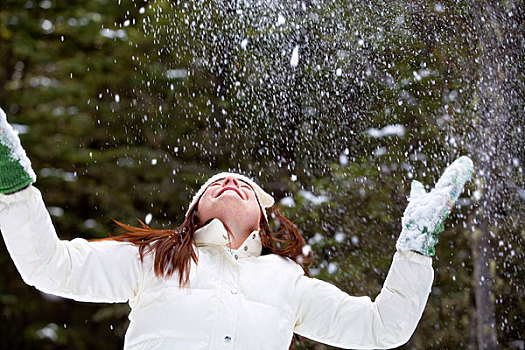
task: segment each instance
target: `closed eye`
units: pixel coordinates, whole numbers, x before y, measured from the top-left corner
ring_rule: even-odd
[[[248,189],[253,192],[253,188],[251,186],[244,182],[242,182],[240,186],[240,187]]]
[[[253,192],[254,192],[253,188],[247,183],[241,180],[240,179],[240,183],[239,187],[248,189],[249,190]],[[217,181],[209,185],[209,187],[216,186],[222,186],[222,180],[217,180]]]
[[[251,188],[251,186],[249,184],[242,180],[240,180],[241,186],[243,186]]]

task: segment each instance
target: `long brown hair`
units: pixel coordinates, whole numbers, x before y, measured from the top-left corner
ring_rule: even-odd
[[[121,230],[121,234],[101,240],[111,240],[131,243],[138,246],[141,260],[143,261],[146,254],[154,254],[154,272],[158,277],[167,278],[177,272],[180,286],[188,286],[191,262],[198,263],[198,256],[194,240],[194,234],[197,229],[206,225],[206,223],[200,225],[197,220],[196,211],[197,203],[179,227],[169,230],[160,230],[151,228],[139,220],[141,227],[130,226],[114,220]],[[302,267],[307,276],[309,267],[313,260],[313,255],[310,250],[305,248],[306,243],[295,224],[283,216],[278,209],[271,209],[271,216],[278,230],[272,232],[267,221],[261,211],[260,220],[262,251],[262,255],[275,254],[292,260]]]

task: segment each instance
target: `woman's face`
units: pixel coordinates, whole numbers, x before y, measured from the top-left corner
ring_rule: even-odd
[[[220,219],[232,232],[236,237],[242,234],[248,235],[255,230],[259,229],[261,210],[254,191],[247,183],[233,176],[230,176],[212,183],[208,187],[200,199],[198,205],[197,210],[198,220],[202,224],[213,218]]]

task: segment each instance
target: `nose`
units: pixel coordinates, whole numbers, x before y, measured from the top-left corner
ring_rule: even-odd
[[[224,178],[222,185],[224,187],[229,185],[230,186],[240,187],[240,185],[239,181],[236,177],[232,176],[227,176],[229,177]]]

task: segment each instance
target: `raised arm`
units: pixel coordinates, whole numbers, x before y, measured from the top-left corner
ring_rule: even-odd
[[[299,305],[296,324],[294,332],[313,340],[333,346],[344,348],[364,349],[379,348],[383,349],[397,347],[407,342],[414,331],[421,317],[429,295],[433,279],[432,259],[413,252],[396,252],[393,261],[381,292],[373,301],[367,296],[360,297],[350,296],[327,282],[303,276],[298,279],[297,286]]]
[[[397,250],[382,290],[373,303],[369,297],[352,297],[330,284],[302,276],[297,280],[298,308],[295,332],[317,341],[338,347],[362,349],[373,348],[390,348],[399,346],[407,342],[413,333],[422,314],[432,285],[433,275],[431,256],[435,254],[434,246],[438,241],[437,236],[443,229],[443,224],[464,186],[473,173],[473,163],[468,157],[460,157],[447,168],[433,190],[427,193],[421,183],[413,181],[409,202],[402,220],[402,231],[396,245]]]
[[[89,242],[83,239],[75,239],[71,241],[63,241],[59,240],[39,191],[30,184],[36,180],[29,161],[19,142],[18,137],[6,120],[4,112],[0,109],[0,228],[9,252],[19,272],[26,283],[44,292],[81,301],[100,302],[125,302],[135,297],[139,290],[143,272],[142,264],[136,247],[127,243],[107,241],[101,242]]]

